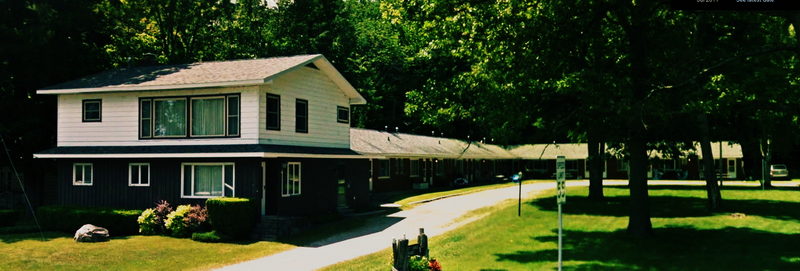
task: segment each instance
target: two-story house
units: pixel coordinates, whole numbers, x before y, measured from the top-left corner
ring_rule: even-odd
[[[34,155],[38,158],[56,159],[58,177],[52,184],[56,190],[56,203],[66,205],[101,206],[124,208],[148,208],[161,199],[176,204],[201,204],[206,198],[226,196],[251,198],[261,203],[261,215],[309,215],[368,205],[369,161],[350,149],[350,110],[352,105],[366,104],[365,100],[322,54],[299,56],[116,69],[39,90],[37,94],[57,96],[57,146]]]

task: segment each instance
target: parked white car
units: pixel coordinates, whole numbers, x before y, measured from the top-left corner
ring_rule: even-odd
[[[770,166],[770,176],[773,178],[788,178],[788,170],[785,164],[774,164]]]

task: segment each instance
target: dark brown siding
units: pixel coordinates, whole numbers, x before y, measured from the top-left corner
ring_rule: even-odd
[[[349,186],[347,191],[348,203],[350,207],[357,210],[366,209],[369,203],[369,189],[368,185],[369,171],[369,162],[365,159],[310,159],[277,158],[275,159],[266,159],[267,170],[266,205],[266,211],[267,215],[292,216],[301,216],[336,212],[337,202],[337,170],[342,169]],[[284,164],[290,162],[301,162],[301,195],[283,197],[281,191],[281,183],[283,178]]]
[[[64,159],[57,162],[58,176],[56,180],[57,194],[55,203],[62,205],[98,206],[133,209],[141,209],[153,207],[158,200],[166,200],[173,205],[186,204],[203,204],[206,199],[187,199],[181,198],[181,163],[188,162],[235,162],[235,197],[257,198],[261,171],[260,166],[257,159],[141,159],[137,160],[121,159]],[[150,163],[150,186],[144,187],[133,187],[128,185],[128,163]],[[93,163],[94,178],[92,186],[73,186],[72,181],[72,171],[73,163]]]

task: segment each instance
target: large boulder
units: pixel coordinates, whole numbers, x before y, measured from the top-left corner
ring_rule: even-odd
[[[78,242],[96,242],[107,241],[109,236],[108,230],[104,228],[95,226],[91,224],[84,224],[81,228],[77,230],[74,236],[74,240]]]

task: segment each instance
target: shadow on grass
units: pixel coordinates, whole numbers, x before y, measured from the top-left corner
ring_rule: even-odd
[[[715,230],[703,230],[681,227],[655,229],[657,235],[649,239],[636,239],[628,236],[624,231],[602,232],[564,231],[564,250],[565,270],[631,270],[635,269],[650,270],[797,270],[800,257],[800,235],[775,233],[744,228],[726,228]],[[553,262],[557,261],[557,249],[535,251],[523,251],[495,254],[498,261],[512,261],[522,263]],[[557,236],[533,237],[538,242],[557,242]],[[579,261],[587,263],[570,263],[570,261]]]
[[[723,199],[721,213],[743,213],[747,215],[753,215],[782,220],[800,220],[800,202],[793,202],[774,200],[738,199]],[[660,196],[650,195],[651,217],[671,218],[684,217],[698,217],[715,215],[708,210],[706,198],[693,197]],[[627,217],[629,213],[627,196],[615,196],[613,197],[606,197],[605,201],[600,202],[592,201],[585,197],[576,197],[568,198],[563,210],[567,214],[580,214],[606,216]],[[528,203],[544,211],[557,211],[556,199],[554,197],[540,198]]]
[[[0,242],[8,244],[29,240],[38,241],[49,241],[54,239],[63,238],[71,238],[71,236],[64,233],[46,231],[41,234],[38,232],[12,233],[8,233],[0,234]]]

